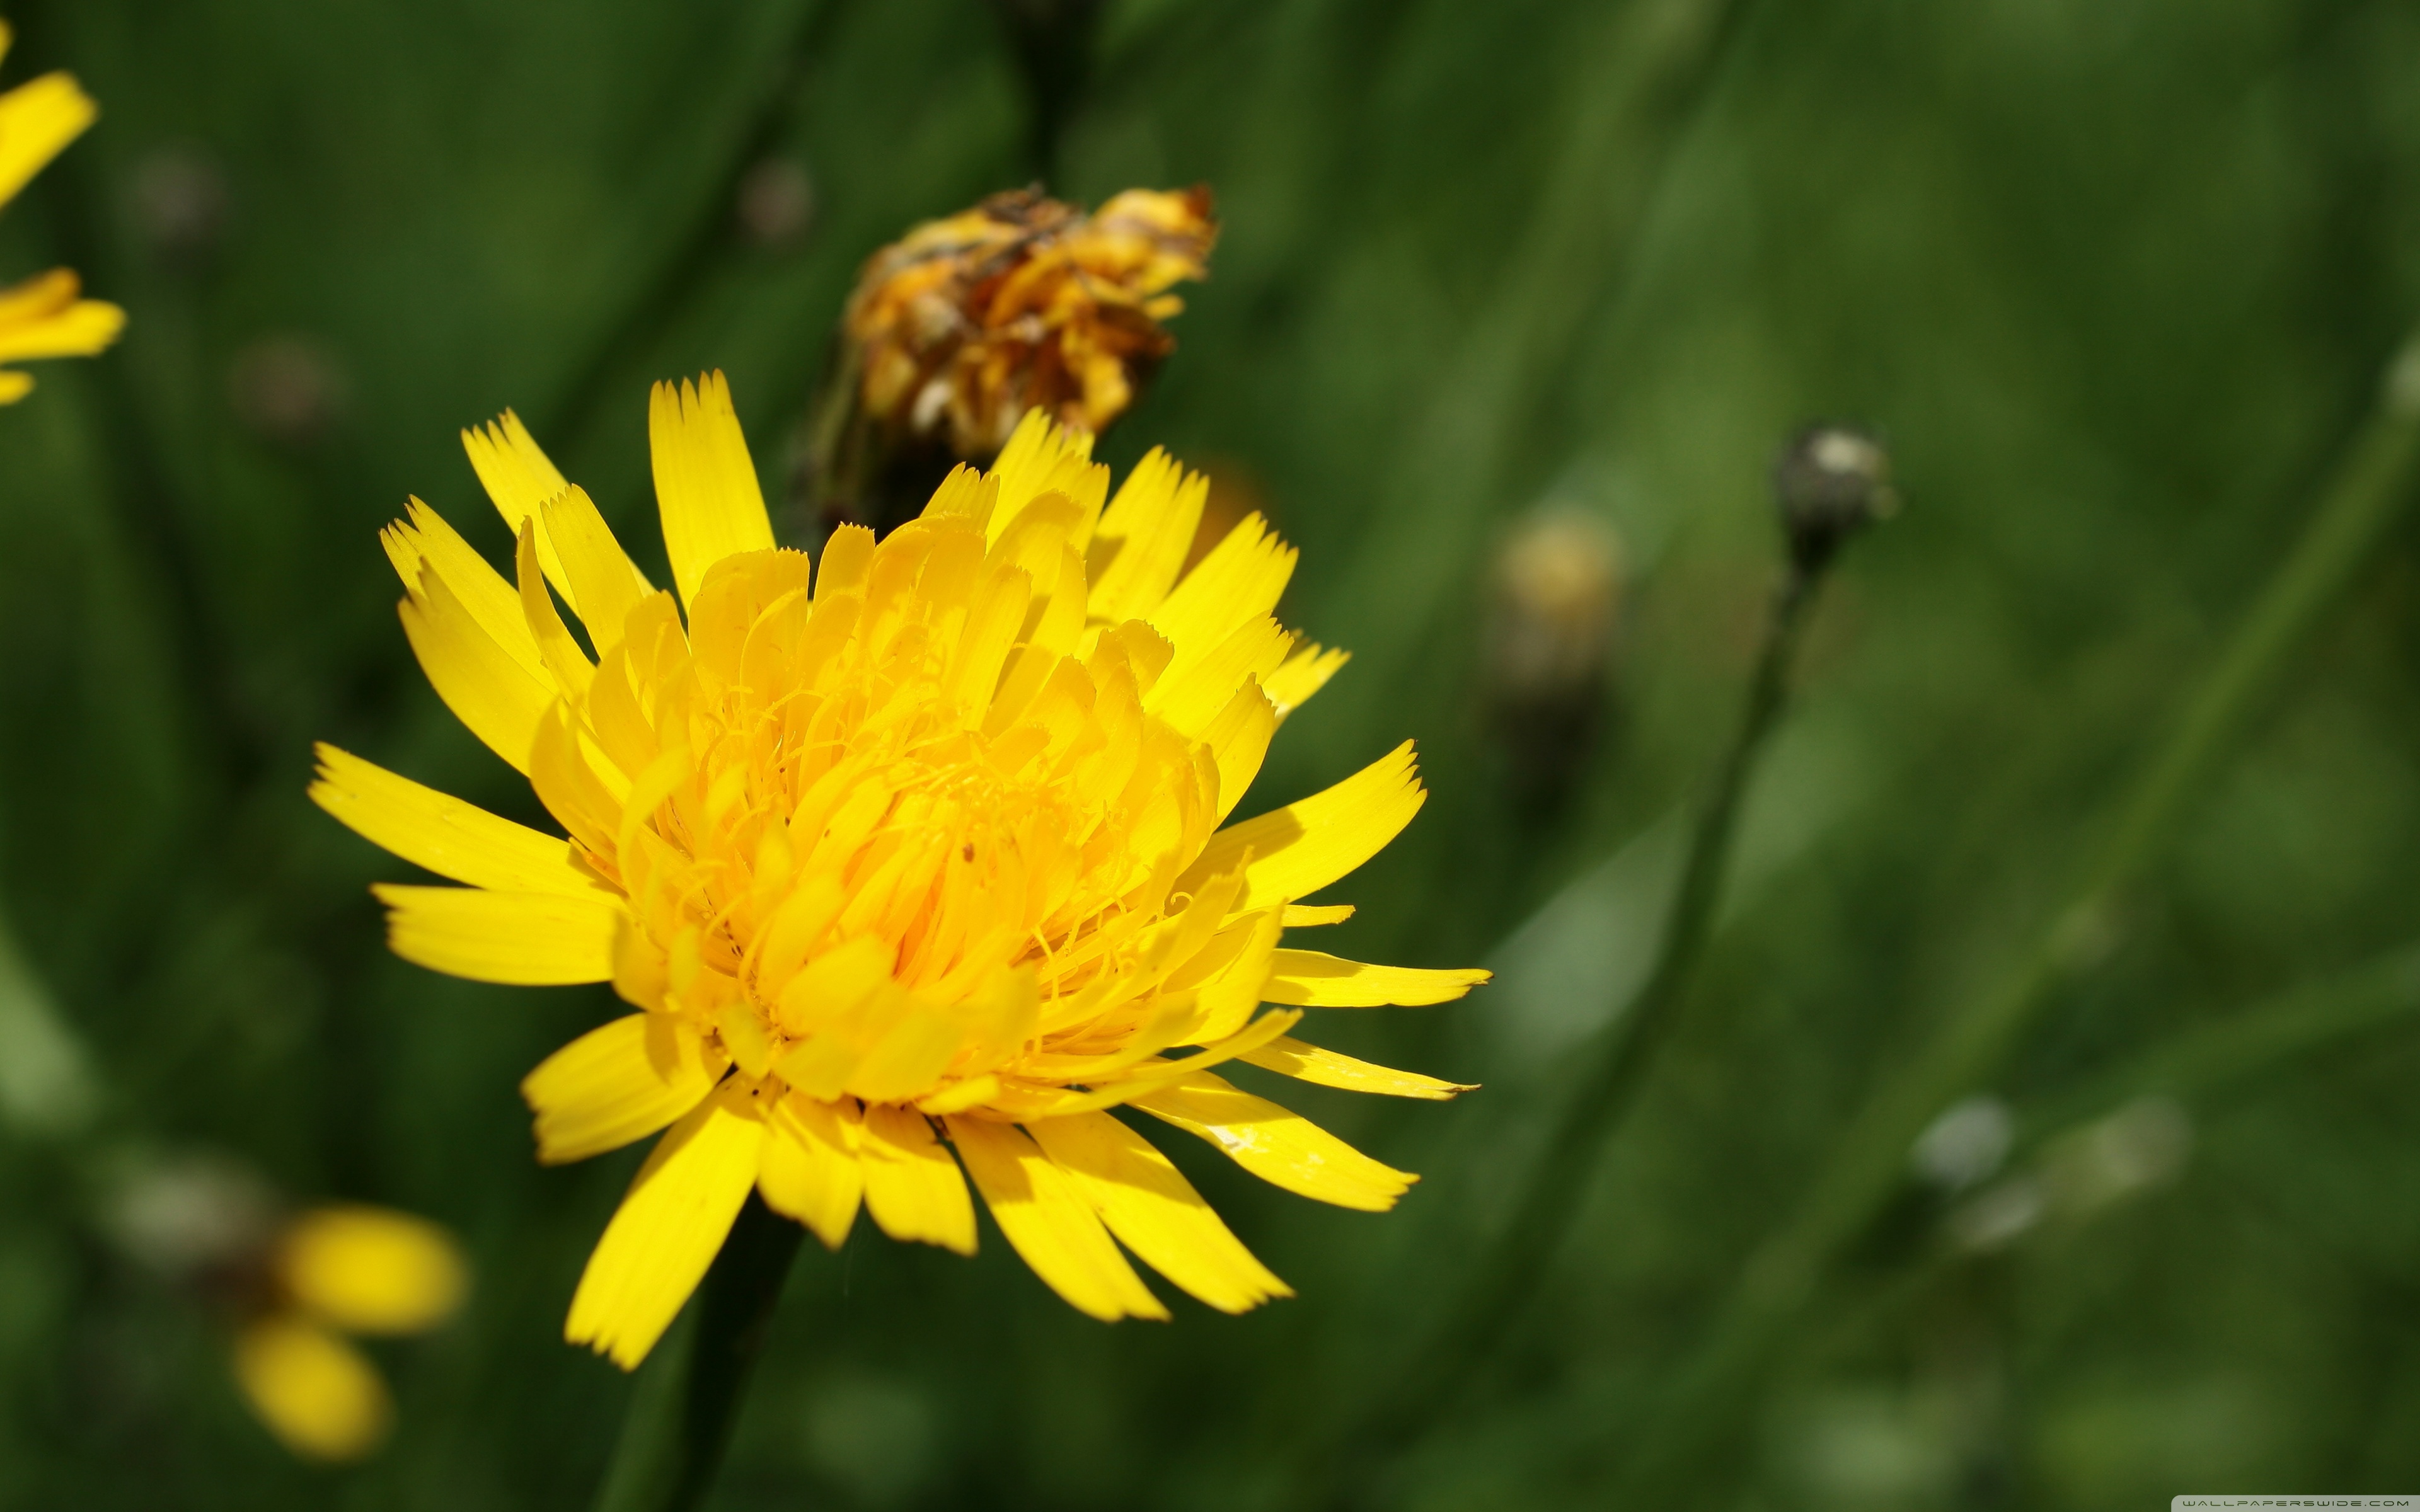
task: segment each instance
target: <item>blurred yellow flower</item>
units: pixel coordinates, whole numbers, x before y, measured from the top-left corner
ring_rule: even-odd
[[[0,363],[98,353],[115,340],[124,324],[124,313],[113,303],[79,299],[80,284],[74,271],[59,268],[0,291]],[[36,173],[94,121],[97,108],[70,74],[55,70],[0,95],[0,205],[13,198]],[[32,389],[33,379],[23,373],[0,369],[0,404],[13,403]],[[7,54],[13,33],[0,22],[0,55]]]
[[[961,457],[981,462],[997,454],[1026,409],[1038,407],[1066,425],[1098,434],[1129,407],[1137,385],[1175,346],[1161,323],[1183,309],[1173,285],[1203,278],[1217,230],[1208,190],[1126,191],[1087,217],[1078,208],[1025,191],[998,194],[964,213],[925,224],[868,259],[844,319],[861,354],[861,398],[865,413],[893,435],[944,440]]]
[[[1125,1104],[1200,1136],[1273,1184],[1349,1208],[1387,1210],[1412,1180],[1212,1071],[1233,1058],[1326,1087],[1435,1099],[1462,1087],[1337,1056],[1288,1037],[1307,1008],[1435,1003],[1461,996],[1484,971],[1389,968],[1280,946],[1281,929],[1339,922],[1352,908],[1297,903],[1374,856],[1422,805],[1408,744],[1326,792],[1223,830],[1282,718],[1343,662],[1271,620],[1296,555],[1249,517],[1181,579],[1207,484],[1155,450],[1112,497],[1087,437],[1029,413],[990,472],[954,471],[917,518],[884,538],[844,526],[814,564],[774,540],[724,379],[656,388],[650,415],[654,475],[675,592],[655,589],[511,413],[464,437],[475,469],[518,539],[516,586],[417,499],[383,539],[403,581],[405,630],[441,698],[533,787],[571,840],[522,827],[324,745],[315,800],[365,838],[466,887],[381,886],[396,951],[433,969],[506,984],[611,982],[639,1010],[569,1043],[525,1079],[542,1161],[577,1161],[665,1130],[586,1266],[566,1331],[630,1367],[645,1355],[705,1273],[751,1190],[837,1247],[861,1203],[888,1234],[971,1253],[976,1227],[961,1163],[1015,1249],[1066,1301],[1098,1319],[1167,1316],[1118,1242],[1212,1307],[1239,1312],[1285,1292],[1162,1154],[1107,1109]],[[585,625],[595,660],[557,615],[556,593]]]
[[[286,1446],[300,1457],[334,1461],[357,1458],[377,1447],[392,1426],[393,1401],[374,1365],[341,1334],[390,1335],[422,1332],[451,1317],[463,1297],[468,1276],[458,1247],[443,1228],[411,1215],[375,1207],[350,1205],[314,1209],[288,1225],[268,1256],[262,1299],[237,1335],[235,1375],[250,1406]]]

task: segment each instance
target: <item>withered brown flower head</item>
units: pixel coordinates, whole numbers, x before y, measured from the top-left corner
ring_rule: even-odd
[[[1132,403],[1138,386],[1175,345],[1162,323],[1182,310],[1182,300],[1168,291],[1180,281],[1202,279],[1218,227],[1206,187],[1177,192],[1126,190],[1091,213],[1028,190],[1001,193],[958,215],[926,223],[868,259],[847,310],[845,329],[861,354],[861,398],[865,415],[895,436],[944,441],[962,457],[985,461],[999,452],[1027,408],[1039,407],[1065,424],[1097,434]]]

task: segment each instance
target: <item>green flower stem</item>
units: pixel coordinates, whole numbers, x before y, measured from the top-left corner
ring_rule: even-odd
[[[803,1232],[799,1225],[772,1212],[752,1192],[686,1317],[640,1370],[596,1507],[597,1512],[685,1512],[702,1504],[714,1481],[755,1361],[763,1346]]]
[[[1460,1307],[1376,1409],[1347,1435],[1345,1454],[1326,1458],[1337,1470],[1366,1463],[1415,1441],[1446,1412],[1532,1293],[1570,1224],[1580,1193],[1608,1138],[1637,1103],[1648,1069],[1681,1021],[1716,913],[1728,860],[1747,781],[1787,703],[1790,668],[1824,568],[1794,563],[1775,596],[1742,720],[1699,810],[1692,841],[1652,971],[1629,1012],[1606,1027],[1533,1170],[1508,1224],[1477,1269]],[[1369,1485],[1369,1476],[1347,1473],[1331,1482],[1339,1488]]]
[[[2395,360],[2376,409],[2348,450],[2296,546],[2280,564],[2187,705],[2183,717],[2129,790],[2102,843],[2035,949],[1994,990],[1970,1002],[1866,1103],[1787,1223],[1754,1254],[1656,1412],[1639,1427],[1624,1483],[1635,1504],[1652,1504],[1653,1493],[1726,1439],[1752,1404],[1754,1377],[1792,1330],[1833,1266],[1899,1191],[1911,1146],[1930,1121],[1958,1098],[1987,1085],[2064,982],[2108,949],[2121,891],[2142,875],[2214,764],[2275,684],[2292,653],[2407,506],[2420,445],[2420,337]]]

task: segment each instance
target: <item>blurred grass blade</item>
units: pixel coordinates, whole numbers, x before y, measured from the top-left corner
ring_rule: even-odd
[[[2108,949],[2118,895],[2153,860],[2215,762],[2274,687],[2292,654],[2409,504],[2420,449],[2420,335],[2414,335],[2392,362],[2373,410],[2350,445],[2300,538],[2236,628],[2178,722],[2118,804],[2108,836],[2039,943],[1995,989],[1967,1003],[1926,1047],[1887,1079],[1843,1135],[1794,1213],[1751,1257],[1660,1406],[1633,1434],[1624,1487],[1643,1504],[1730,1435],[1755,1402],[1754,1378],[1810,1302],[1833,1265],[1890,1200],[1904,1177],[1909,1149],[1932,1119],[1958,1098],[1987,1085],[2064,982]]]
[[[26,1134],[57,1135],[74,1134],[85,1126],[96,1109],[98,1095],[85,1050],[60,1019],[56,1003],[25,959],[5,916],[0,916],[0,1128]]]
[[[2172,1036],[2022,1113],[2015,1144],[2020,1150],[2039,1146],[2063,1131],[2145,1094],[2166,1094],[2189,1101],[2203,1098],[2307,1055],[2403,1021],[2420,1011],[2420,947],[2406,947],[2361,966],[2297,986],[2223,1019]]]

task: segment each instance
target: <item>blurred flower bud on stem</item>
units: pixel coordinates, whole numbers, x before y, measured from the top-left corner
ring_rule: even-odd
[[[1176,342],[1163,324],[1184,308],[1173,285],[1204,278],[1218,226],[1206,187],[1182,191],[1128,190],[1090,213],[1030,189],[997,194],[961,214],[923,224],[867,260],[843,317],[835,356],[809,428],[800,491],[828,522],[857,521],[882,530],[923,501],[953,463],[992,461],[1027,409],[1037,407],[1065,426],[1098,435],[1127,410]]]
[[[250,1408],[286,1447],[300,1458],[335,1462],[358,1458],[375,1450],[392,1427],[393,1400],[375,1365],[345,1335],[405,1335],[427,1331],[453,1316],[467,1291],[469,1272],[458,1243],[442,1227],[400,1211],[357,1204],[325,1206],[282,1216],[273,1190],[249,1167],[213,1157],[190,1155],[164,1161],[138,1161],[120,1175],[105,1213],[107,1230],[130,1258],[232,1320],[233,1374]]]
[[[774,157],[762,160],[746,171],[739,183],[735,209],[739,227],[750,242],[770,251],[787,250],[802,243],[813,229],[817,207],[814,178],[805,164],[791,157]]]
[[[1512,758],[1514,780],[1525,799],[1551,804],[1561,798],[1601,733],[1624,586],[1623,551],[1618,535],[1597,517],[1572,505],[1550,504],[1532,513],[1503,544],[1494,564],[1485,646],[1486,680],[1497,733]]]
[[[190,270],[206,262],[224,245],[229,220],[229,195],[225,173],[216,155],[196,144],[170,144],[154,148],[135,162],[129,190],[130,213],[138,238],[163,263]]]
[[[1898,497],[1892,486],[1890,456],[1878,440],[1856,427],[1820,423],[1799,432],[1775,465],[1772,484],[1795,565],[1804,573],[1821,569],[1845,539],[1872,521],[1889,517],[1898,508]]]
[[[344,367],[323,344],[302,334],[277,334],[257,339],[239,351],[229,364],[229,401],[240,423],[260,439],[287,448],[304,449],[323,440],[343,418],[349,406],[350,383]]]

